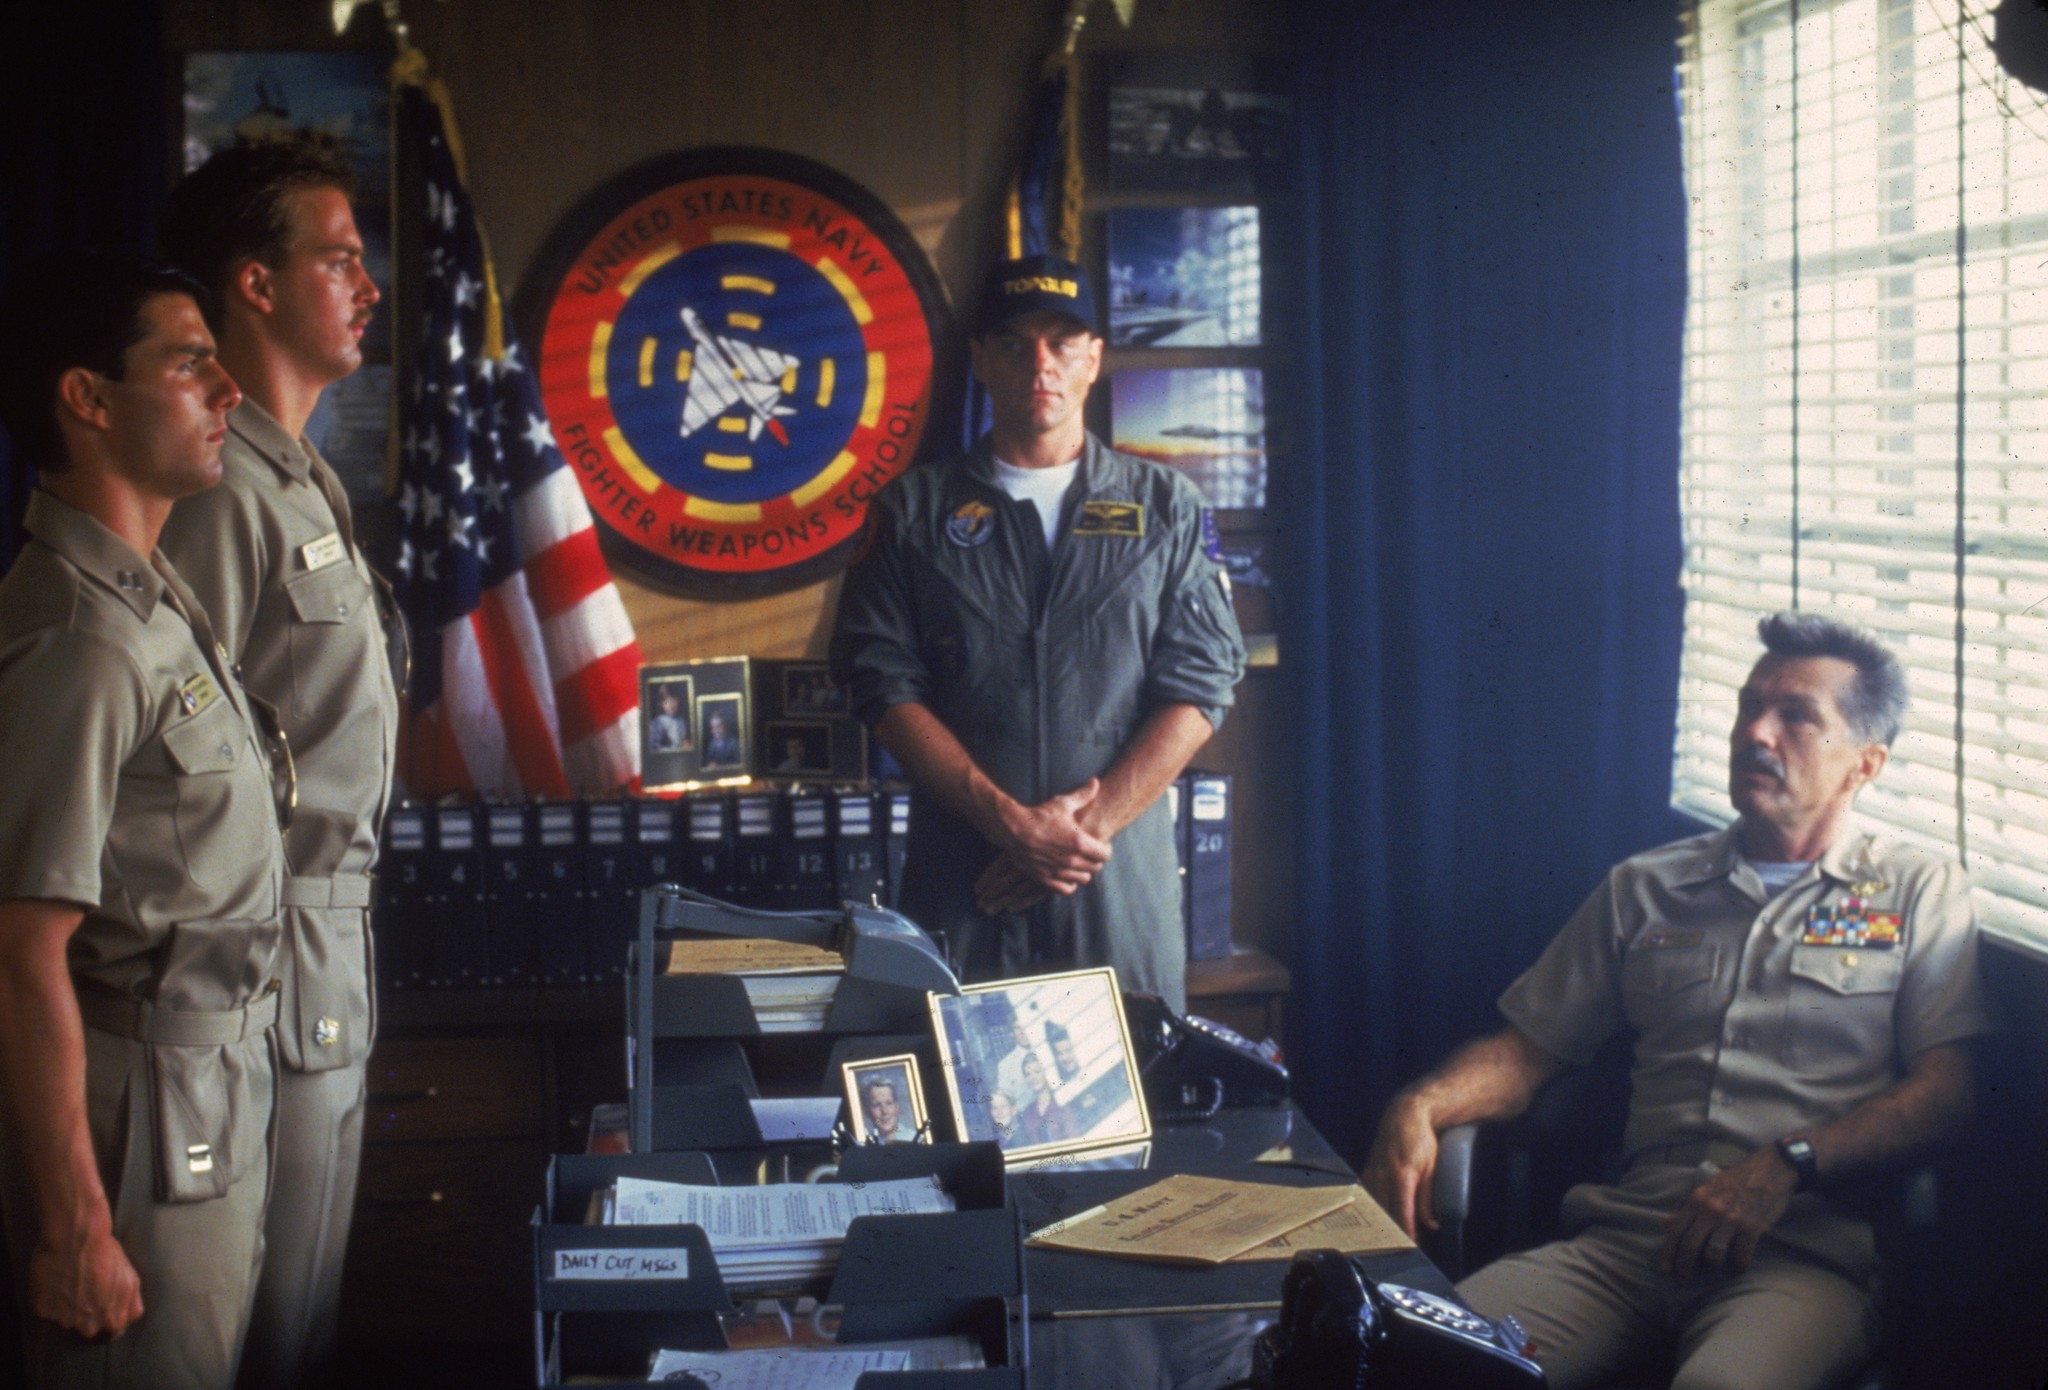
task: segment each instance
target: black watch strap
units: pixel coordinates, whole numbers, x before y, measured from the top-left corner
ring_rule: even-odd
[[[1794,1136],[1778,1139],[1776,1147],[1797,1173],[1797,1190],[1806,1191],[1817,1185],[1819,1178],[1816,1153],[1810,1141],[1803,1137]]]

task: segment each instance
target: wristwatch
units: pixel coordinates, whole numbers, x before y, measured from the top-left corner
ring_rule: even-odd
[[[1808,1139],[1798,1136],[1788,1136],[1775,1141],[1778,1151],[1794,1169],[1797,1175],[1796,1191],[1806,1191],[1816,1186],[1819,1180],[1819,1174],[1815,1149]]]

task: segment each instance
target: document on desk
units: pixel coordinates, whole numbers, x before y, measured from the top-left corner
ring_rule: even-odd
[[[815,1348],[782,1350],[658,1351],[648,1379],[655,1382],[693,1377],[720,1390],[852,1390],[861,1374],[871,1371],[894,1372],[910,1369],[908,1352],[894,1349],[836,1349]]]
[[[714,937],[677,939],[671,942],[667,974],[719,974],[752,975],[843,973],[846,964],[840,954],[832,949],[764,937]]]
[[[1361,1186],[1343,1189],[1351,1194],[1351,1200],[1344,1206],[1232,1258],[1231,1262],[1290,1259],[1299,1250],[1332,1249],[1348,1254],[1376,1254],[1415,1248],[1415,1244]]]
[[[1349,1204],[1354,1187],[1338,1186],[1300,1188],[1177,1174],[1122,1198],[1045,1227],[1030,1236],[1027,1245],[1141,1260],[1196,1265],[1219,1265]]]
[[[834,1269],[851,1222],[857,1217],[953,1211],[956,1203],[931,1177],[855,1184],[832,1183],[713,1187],[622,1177],[613,1190],[611,1224],[645,1226],[689,1223],[703,1228],[714,1253],[721,1278],[730,1289],[752,1292],[791,1288],[825,1276]]]

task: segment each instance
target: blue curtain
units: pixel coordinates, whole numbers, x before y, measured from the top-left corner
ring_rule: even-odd
[[[1677,460],[1685,221],[1674,82],[1676,18],[1671,0],[1477,0],[1448,4],[1305,0],[1298,8],[1299,179],[1278,295],[1302,330],[1277,403],[1300,427],[1281,512],[1293,562],[1281,669],[1297,708],[1298,899],[1289,1046],[1308,1113],[1348,1152],[1361,1154],[1385,1100],[1462,1040],[1498,1025],[1491,1003],[1617,858],[1681,832],[1667,805],[1681,615]]]

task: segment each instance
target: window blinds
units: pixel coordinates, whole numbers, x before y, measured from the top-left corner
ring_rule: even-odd
[[[1842,615],[1879,633],[1909,666],[1915,703],[1885,775],[1858,802],[1864,815],[1961,854],[1975,879],[1984,920],[2048,934],[2048,104],[2000,70],[1990,47],[1993,0],[1700,0],[1683,14],[1678,73],[1690,217],[1680,464],[1687,602],[1672,798],[1678,809],[1719,824],[1733,819],[1726,793],[1727,740],[1737,689],[1758,652],[1756,618],[1787,606]]]

